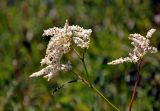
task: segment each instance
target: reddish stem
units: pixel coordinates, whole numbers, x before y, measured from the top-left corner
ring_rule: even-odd
[[[136,94],[137,91],[136,91],[139,81],[139,75],[137,75],[137,79],[135,83],[134,90],[132,96],[131,103],[130,101],[129,111],[131,111],[133,102],[135,98]]]
[[[142,59],[140,59],[140,61],[138,62],[138,66],[137,70],[138,68],[137,74],[137,78],[134,86],[134,90],[132,95],[132,99],[131,99],[129,107],[129,111],[131,111],[133,102],[135,98],[137,90],[137,88],[139,81],[139,76],[141,65]]]

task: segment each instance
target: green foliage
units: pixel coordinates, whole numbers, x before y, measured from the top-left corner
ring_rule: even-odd
[[[48,29],[49,27],[62,26],[67,18],[70,24],[76,24],[93,30],[90,47],[89,48],[85,59],[89,73],[93,82],[103,93],[106,97],[120,109],[123,111],[127,110],[131,98],[135,80],[136,70],[136,66],[131,64],[123,64],[116,66],[108,66],[107,62],[116,58],[127,55],[128,51],[132,49],[130,46],[130,42],[127,37],[129,33],[136,33],[134,32],[145,34],[150,28],[154,27],[158,29],[158,25],[153,22],[154,13],[149,0],[72,0],[22,0],[2,0],[0,4],[0,111],[45,111],[43,110],[52,111],[111,111],[112,109],[98,96],[88,88],[78,82],[67,85],[53,94],[52,92],[57,85],[62,84],[74,79],[76,77],[70,72],[62,73],[56,78],[50,82],[47,82],[46,79],[40,78],[29,78],[29,75],[41,68],[40,67],[40,60],[44,57],[46,48],[49,38],[43,38],[42,35],[44,29]],[[160,75],[160,70],[159,66],[160,60],[159,52],[154,55],[147,55],[144,60],[140,77],[140,82],[138,90],[138,95],[133,106],[133,110],[138,111],[143,110],[141,111],[149,110],[158,111],[160,108],[160,103],[158,102],[160,99]],[[73,65],[74,70],[79,70],[82,74],[83,72],[81,63],[72,51],[66,58],[70,59]],[[153,46],[159,47],[160,43],[159,41],[160,31],[158,30],[152,39]]]

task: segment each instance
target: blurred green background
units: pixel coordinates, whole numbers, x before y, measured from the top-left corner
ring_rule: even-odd
[[[126,63],[114,66],[107,65],[107,62],[120,57],[125,56],[133,49],[127,36],[131,33],[139,33],[146,36],[147,31],[152,28],[157,28],[156,32],[151,40],[151,44],[159,49],[160,49],[160,0],[0,0],[0,111],[113,111],[113,109],[106,103],[94,92],[80,83],[76,83],[68,84],[63,88],[54,93],[53,92],[58,85],[62,84],[74,79],[73,73],[68,72],[59,74],[61,75],[49,82],[45,79],[41,77],[37,78],[29,78],[29,75],[40,69],[40,61],[45,56],[45,52],[49,39],[41,37],[43,30],[56,26],[63,27],[66,19],[68,19],[70,24],[79,25],[87,29],[91,28],[93,31],[91,38],[91,43],[86,56],[86,63],[92,80],[96,87],[113,103],[122,111],[127,111],[132,94],[133,89],[136,78],[136,65],[130,63]],[[143,61],[138,90],[138,94],[134,102],[133,111],[160,111],[160,54],[159,52],[155,54],[147,54]],[[77,70],[84,73],[82,66],[75,53],[71,52],[67,58],[72,62],[74,70]]]

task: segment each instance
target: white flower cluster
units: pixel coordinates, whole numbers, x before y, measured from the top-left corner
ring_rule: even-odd
[[[36,72],[29,76],[31,77],[35,77],[43,75],[46,78],[48,78],[48,81],[52,78],[60,71],[66,71],[71,69],[72,67],[70,62],[69,62],[66,64],[61,64],[60,61],[63,55],[67,53],[71,50],[72,43],[74,43],[81,48],[88,48],[89,46],[90,41],[90,37],[92,30],[90,29],[83,29],[83,28],[76,25],[77,26],[69,26],[67,19],[66,22],[64,26],[64,28],[60,28],[56,27],[48,29],[49,30],[44,30],[43,36],[51,36],[51,38],[48,45],[46,52],[46,54],[45,58],[41,60],[41,65],[47,65],[46,67],[37,72]]]
[[[153,29],[149,30],[145,38],[144,36],[143,36],[139,34],[130,34],[128,38],[132,41],[131,43],[134,47],[133,52],[131,53],[129,53],[129,57],[121,58],[118,59],[108,63],[108,64],[112,65],[119,64],[125,62],[131,62],[136,63],[148,52],[152,53],[156,53],[157,52],[157,48],[150,46],[150,42],[149,38],[151,38],[153,33],[157,30],[156,29]]]

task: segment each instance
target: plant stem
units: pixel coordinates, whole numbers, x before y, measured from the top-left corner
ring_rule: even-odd
[[[136,81],[135,83],[133,92],[131,102],[130,100],[129,110],[127,111],[131,111],[132,109],[132,105],[134,101],[137,91],[137,87],[139,82],[139,76],[141,64],[142,59],[141,58],[138,64],[137,76]]]
[[[85,72],[87,76],[88,80],[89,78],[89,74],[85,63],[84,59],[80,60],[82,61],[83,66],[85,70]]]
[[[137,91],[136,91],[139,81],[139,77],[137,75],[137,79],[135,83],[134,90],[132,96],[132,98],[130,102],[129,111],[131,111],[133,102],[135,98],[136,94]]]
[[[91,88],[102,98],[111,106],[115,109],[117,110],[115,111],[120,111],[117,107],[112,104],[100,91],[93,85],[92,85],[90,80],[89,79],[89,75],[85,61],[85,56],[86,50],[85,48],[82,56],[81,56],[76,49],[73,48],[73,49],[80,59],[83,65],[85,72],[87,76],[88,81],[83,77],[79,74],[76,73],[72,71],[72,73],[76,74],[78,77],[84,84],[85,85]]]
[[[74,48],[73,49],[76,54],[77,54],[80,59],[82,59],[82,58],[78,51]]]
[[[85,48],[82,56],[81,56],[78,51],[74,48],[73,49],[79,58],[83,65],[87,78],[88,79],[89,79],[89,75],[86,65],[85,60],[85,56],[86,50]]]
[[[92,85],[89,78],[89,74],[86,66],[84,58],[85,58],[85,53],[86,49],[84,52],[81,60],[83,64],[83,66],[85,70],[87,77],[89,80],[90,81],[85,82],[88,83],[91,88],[100,96],[111,106],[118,111],[120,110],[114,106],[101,92],[93,85]],[[85,81],[86,81],[86,80],[85,79]]]
[[[117,107],[112,104],[101,92],[93,85],[80,75],[72,71],[72,73],[73,73],[78,76],[79,80],[81,80],[84,84],[85,85],[88,87],[92,88],[98,95],[102,98],[112,107],[117,111],[120,111]]]
[[[94,86],[92,85],[93,90],[97,92],[97,94],[103,98],[107,103],[115,109],[117,110],[115,111],[120,111],[117,107],[112,104],[101,92]]]

